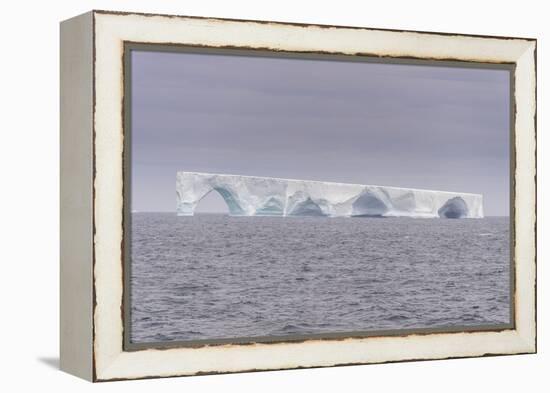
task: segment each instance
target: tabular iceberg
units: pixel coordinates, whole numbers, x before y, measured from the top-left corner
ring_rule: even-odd
[[[214,190],[220,194],[228,206],[230,215],[239,216],[316,216],[339,217],[407,217],[440,218],[483,218],[482,195],[478,194],[412,189],[392,187],[328,182],[220,174],[199,173],[179,171],[176,176],[177,214],[181,216],[193,215],[196,207],[202,198]]]

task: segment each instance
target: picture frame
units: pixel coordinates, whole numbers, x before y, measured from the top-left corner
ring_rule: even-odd
[[[61,152],[60,357],[62,370],[91,381],[102,381],[347,365],[532,353],[536,350],[536,39],[500,37],[334,26],[99,11],[92,11],[61,23]],[[382,331],[365,334],[327,334],[281,339],[243,341],[228,339],[208,343],[157,345],[133,345],[128,339],[129,302],[128,279],[128,177],[125,169],[129,162],[128,68],[129,51],[133,48],[149,48],[160,45],[165,50],[187,49],[253,53],[274,56],[341,56],[351,61],[367,59],[376,62],[427,62],[499,67],[510,70],[512,99],[510,156],[512,321],[509,326],[483,329],[479,327],[441,330],[412,329],[390,333]]]

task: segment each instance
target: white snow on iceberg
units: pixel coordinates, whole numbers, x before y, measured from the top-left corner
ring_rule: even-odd
[[[482,194],[475,194],[367,185],[263,177],[189,172],[179,171],[176,178],[177,214],[181,216],[193,215],[196,207],[202,198],[213,191],[218,192],[226,202],[232,216],[279,216],[378,217],[466,218],[483,218]]]

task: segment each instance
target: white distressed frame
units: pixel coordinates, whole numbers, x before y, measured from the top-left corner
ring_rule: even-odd
[[[93,380],[104,380],[279,369],[374,363],[420,359],[434,359],[502,354],[531,353],[536,352],[536,255],[535,242],[536,220],[536,124],[536,41],[529,39],[514,39],[350,28],[314,26],[152,15],[93,12],[94,76],[94,161],[95,165],[93,218],[95,225],[93,270],[95,303],[93,311]],[[340,54],[422,58],[484,62],[502,62],[515,63],[515,147],[516,157],[515,180],[515,249],[515,329],[496,332],[468,332],[326,340],[310,340],[300,343],[281,343],[207,346],[195,348],[149,349],[125,352],[123,348],[123,268],[121,247],[123,231],[123,54],[124,42],[167,43],[220,47],[224,46],[306,52],[332,52]]]

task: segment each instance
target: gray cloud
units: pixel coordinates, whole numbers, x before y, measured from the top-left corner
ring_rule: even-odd
[[[486,215],[508,215],[509,208],[509,73],[501,70],[291,59],[134,51],[132,55],[132,208],[141,211],[174,211],[175,171],[183,170],[311,179],[483,193]],[[206,205],[209,210],[226,209],[218,199]]]

